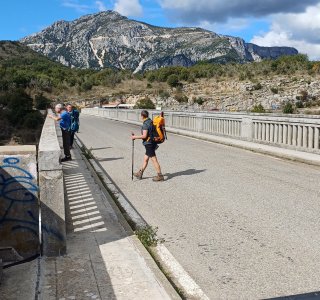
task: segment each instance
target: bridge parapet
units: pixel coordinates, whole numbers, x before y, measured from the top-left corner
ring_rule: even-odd
[[[304,115],[262,114],[228,113],[212,112],[204,113],[178,112],[166,111],[165,113],[167,130],[174,129],[182,129],[188,131],[221,136],[244,140],[252,142],[265,144],[302,151],[316,153],[320,154],[320,144],[319,140],[320,132],[320,116]],[[94,108],[84,108],[81,113],[90,115],[103,117],[115,120],[136,124],[140,123],[140,110],[134,110],[104,109]],[[150,111],[153,116],[159,114],[159,111]]]
[[[40,195],[40,201],[42,225],[42,241],[43,255],[48,256],[59,256],[65,254],[66,250],[66,235],[65,212],[65,207],[64,188],[62,167],[59,161],[61,152],[60,146],[58,140],[55,124],[53,120],[47,117],[44,124],[39,145],[38,156],[39,181]]]

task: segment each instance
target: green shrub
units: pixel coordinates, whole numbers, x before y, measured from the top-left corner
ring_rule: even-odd
[[[194,103],[197,103],[198,105],[202,105],[205,101],[202,97],[199,97],[194,99]]]
[[[154,82],[156,79],[156,77],[154,73],[148,73],[146,77],[149,82]]]
[[[166,99],[170,97],[170,93],[167,91],[160,90],[159,93],[159,97],[163,99]]]
[[[146,248],[150,247],[155,246],[160,242],[163,242],[157,238],[157,234],[158,228],[154,228],[150,226],[146,226],[135,231],[135,233],[141,242]]]
[[[88,82],[85,82],[81,84],[81,90],[83,91],[87,91],[91,90],[93,86],[92,83]]]
[[[278,94],[279,91],[278,88],[274,87],[270,87],[272,88],[270,89],[273,94]]]
[[[251,112],[256,113],[264,113],[266,112],[265,109],[261,103],[257,105],[256,105],[252,108]]]
[[[262,86],[260,82],[259,82],[253,86],[253,89],[256,90],[261,90],[262,88]]]
[[[135,106],[133,107],[136,109],[155,109],[155,106],[153,102],[147,97],[144,98],[139,100],[138,100]]]
[[[49,107],[51,102],[50,99],[49,99],[42,95],[44,94],[39,94],[41,95],[36,95],[35,98],[35,108],[40,110],[44,110],[48,108]]]
[[[27,113],[24,117],[23,127],[29,129],[35,129],[39,128],[43,121],[43,118],[39,111],[34,111]]]
[[[180,84],[179,79],[177,75],[173,74],[169,76],[167,80],[168,85],[171,87],[176,87],[181,86],[181,82]]]
[[[300,100],[303,101],[307,101],[308,97],[308,92],[305,90],[301,90],[299,94],[300,94]]]
[[[298,101],[295,103],[297,109],[298,108],[303,108],[304,106],[303,102],[302,101]]]
[[[188,102],[188,97],[182,93],[176,93],[174,96],[175,100],[179,102],[180,103],[184,103]]]
[[[293,114],[294,112],[294,108],[291,102],[287,102],[284,106],[282,112],[285,114]]]

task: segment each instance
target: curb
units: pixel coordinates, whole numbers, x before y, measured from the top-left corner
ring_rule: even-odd
[[[153,258],[156,263],[162,271],[163,276],[167,277],[167,279],[179,293],[183,299],[194,299],[209,300],[209,299],[198,285],[183,268],[166,247],[162,244],[158,244],[157,246],[146,249]],[[133,230],[146,227],[148,224],[136,210],[130,202],[119,190],[105,171],[99,165],[94,158],[88,160],[87,158],[83,157],[86,164],[92,173],[95,173],[97,181],[101,181],[102,188],[113,200]],[[81,144],[81,148],[87,149],[78,136],[77,137],[77,143]],[[80,156],[83,156],[82,152]],[[143,244],[139,241],[141,245]]]

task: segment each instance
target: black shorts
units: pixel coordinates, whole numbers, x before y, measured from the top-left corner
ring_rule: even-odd
[[[147,144],[146,146],[145,144],[146,151],[145,155],[151,158],[151,157],[155,157],[156,155],[156,153],[155,152],[158,147],[158,145],[156,144]]]

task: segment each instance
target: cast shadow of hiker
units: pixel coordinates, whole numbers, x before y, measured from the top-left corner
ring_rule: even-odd
[[[189,169],[187,170],[174,173],[167,173],[163,175],[166,177],[166,180],[169,180],[175,177],[184,176],[190,176],[201,173],[206,171],[206,169],[200,170],[193,169]]]
[[[111,158],[97,159],[97,161],[102,162],[106,162],[120,160],[124,159],[124,157],[120,157],[118,158]]]
[[[98,147],[96,148],[90,148],[91,151],[96,151],[101,150],[112,149],[112,147]]]

